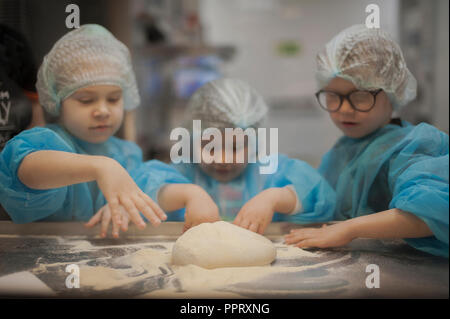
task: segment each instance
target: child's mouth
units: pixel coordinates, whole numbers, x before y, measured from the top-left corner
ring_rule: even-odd
[[[221,174],[226,174],[230,172],[232,170],[230,169],[216,168],[215,171]]]
[[[103,131],[108,129],[111,127],[108,125],[100,125],[92,127],[90,129],[98,131]]]
[[[348,127],[353,127],[359,124],[355,122],[344,121],[340,123],[343,125],[341,126]]]

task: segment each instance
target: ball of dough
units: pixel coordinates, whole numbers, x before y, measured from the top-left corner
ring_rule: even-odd
[[[268,239],[263,236],[225,221],[219,221],[212,223],[203,223],[190,229],[177,239],[173,247],[172,256],[172,263],[176,265],[183,265],[192,264],[209,269],[225,267],[236,267],[259,266],[270,264],[276,257],[276,249],[273,243]]]

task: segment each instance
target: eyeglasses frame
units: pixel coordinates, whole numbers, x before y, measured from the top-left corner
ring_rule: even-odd
[[[351,107],[355,110],[359,112],[369,112],[372,110],[376,103],[376,96],[384,89],[379,89],[375,90],[354,90],[344,95],[339,93],[328,90],[319,90],[319,91],[315,93],[315,95],[320,107],[328,112],[333,113],[339,111],[339,110],[342,106],[344,99],[346,99],[349,103]],[[349,98],[350,95],[359,91],[363,91],[371,93],[373,95],[374,99],[373,105],[368,109],[366,110],[360,110],[354,106],[350,99]],[[332,93],[336,95],[340,98],[340,103],[336,110],[330,110],[323,106],[320,102],[319,95],[323,92],[328,92]]]

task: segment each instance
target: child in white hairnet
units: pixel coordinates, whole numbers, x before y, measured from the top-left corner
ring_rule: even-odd
[[[368,29],[361,24],[346,29],[333,38],[317,56],[317,78],[320,89],[316,95],[321,107],[328,111],[332,120],[344,135],[324,157],[319,170],[337,192],[336,219],[344,222],[317,229],[306,228],[292,231],[286,238],[286,243],[304,247],[326,247],[341,246],[358,237],[373,238],[401,238],[415,248],[436,255],[448,257],[449,231],[449,146],[448,135],[425,123],[415,126],[402,120],[392,119],[393,112],[407,105],[416,95],[416,81],[407,68],[400,48],[386,33],[378,29]]]
[[[267,114],[268,109],[261,95],[243,81],[229,78],[221,78],[205,84],[192,95],[186,113],[186,126],[192,129],[194,120],[200,120],[203,131],[199,136],[192,130],[193,156],[197,153],[200,163],[193,162],[173,164],[190,182],[200,186],[207,191],[218,207],[220,218],[255,232],[262,234],[271,221],[287,221],[306,223],[331,220],[335,202],[335,193],[316,170],[303,161],[292,159],[280,154],[269,154],[272,159],[278,158],[278,165],[275,171],[264,174],[260,167],[267,165],[268,161],[254,157],[254,161],[249,161],[249,153],[256,149],[260,136],[255,139],[245,137],[245,129],[257,129],[261,127]],[[219,216],[193,215],[186,213],[186,229],[205,220],[209,221],[217,220]],[[216,129],[217,135],[206,133],[209,128]],[[231,130],[239,129],[235,135],[239,137],[233,138]],[[211,156],[208,161],[203,156],[206,152]],[[197,141],[201,147],[195,148]],[[219,139],[220,146],[214,142]],[[215,144],[218,147],[211,147],[211,143]]]
[[[105,236],[112,220],[112,235],[118,238],[119,230],[127,230],[129,221],[134,222],[140,229],[145,227],[144,217],[156,226],[168,217],[154,201],[161,186],[170,183],[187,183],[186,179],[174,169],[158,161],[142,162],[142,152],[136,144],[113,137],[122,122],[124,111],[137,107],[140,101],[128,49],[109,32],[99,25],[85,25],[68,33],[57,42],[46,56],[38,72],[37,88],[41,105],[50,113],[58,117],[58,123],[24,131],[9,141],[0,155],[0,201],[14,222],[23,223],[38,221],[88,221],[88,228],[101,222],[101,235]],[[199,196],[193,196],[183,200],[193,208]],[[196,186],[191,185],[197,193],[201,193]],[[166,189],[169,196],[171,187]]]

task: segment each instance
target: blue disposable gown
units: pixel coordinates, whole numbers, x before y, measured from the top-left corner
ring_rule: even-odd
[[[83,141],[73,136],[60,126],[51,124],[44,128],[38,127],[24,131],[10,140],[0,154],[0,202],[15,223],[24,223],[36,221],[87,221],[107,202],[95,181],[46,190],[38,190],[27,187],[18,178],[17,171],[24,157],[33,152],[43,150],[52,150],[83,154],[107,156],[116,160],[126,169],[139,187],[156,202],[156,193],[162,185],[168,183],[186,183],[186,179],[174,169],[163,163],[155,160],[142,163],[142,151],[137,145],[131,142],[112,137],[102,144],[94,144]]]
[[[232,221],[246,202],[263,190],[273,187],[281,187],[292,185],[302,206],[301,210],[290,215],[279,213],[274,214],[273,221],[286,221],[300,223],[307,223],[327,221],[332,219],[335,202],[335,193],[323,177],[313,168],[305,162],[282,155],[278,155],[278,170],[273,174],[259,174],[260,163],[249,163],[243,173],[232,181],[225,183],[220,182],[205,174],[200,168],[198,164],[171,164],[176,168],[192,183],[200,186],[206,190],[219,207],[221,218],[228,221]]]
[[[359,139],[354,139],[347,137],[342,137],[336,144],[323,158],[319,170],[336,191],[337,199],[335,220],[343,220],[395,208],[414,214],[425,222],[433,232],[434,236],[424,238],[404,239],[407,243],[418,249],[436,255],[448,257],[449,241],[449,142],[448,135],[429,125],[423,124],[415,126],[403,121],[402,126],[389,124],[369,135]]]

